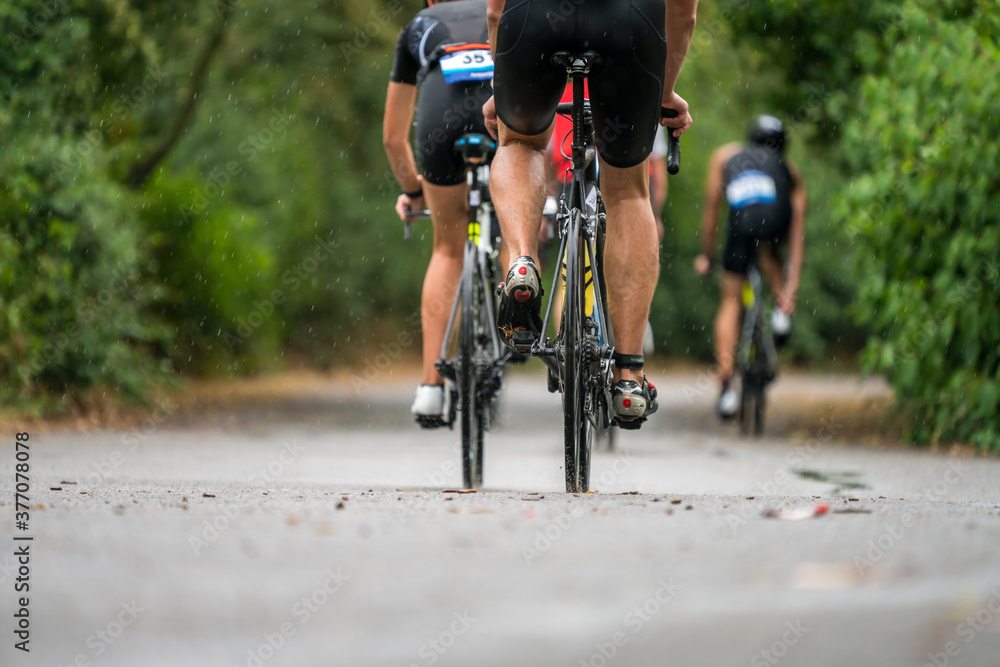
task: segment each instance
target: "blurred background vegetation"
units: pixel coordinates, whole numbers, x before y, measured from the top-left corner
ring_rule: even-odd
[[[84,409],[107,400],[139,400],[178,377],[256,373],[296,365],[356,365],[412,323],[430,245],[429,229],[417,227],[416,242],[406,243],[392,209],[397,191],[381,147],[381,119],[395,36],[422,4],[411,0],[319,0],[305,5],[267,0],[155,3],[136,0],[11,0],[0,6],[0,141],[0,402],[39,413]],[[661,355],[710,362],[710,325],[717,301],[717,282],[693,274],[707,157],[716,146],[741,138],[752,115],[768,112],[784,117],[791,131],[791,156],[803,172],[810,194],[806,267],[789,360],[820,367],[843,362],[883,373],[892,381],[918,442],[963,441],[1000,451],[1000,312],[997,307],[1000,236],[1000,128],[993,105],[998,96],[1000,19],[991,0],[870,1],[722,0],[701,5],[697,31],[678,88],[691,104],[697,123],[683,141],[684,168],[670,183],[661,281],[651,317]]]

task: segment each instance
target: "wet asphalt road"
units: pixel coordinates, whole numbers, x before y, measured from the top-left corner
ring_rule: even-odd
[[[15,650],[14,447],[9,445],[0,460],[0,665],[218,666],[445,665],[618,665],[999,666],[1000,647],[1000,460],[843,444],[836,417],[793,431],[774,423],[775,436],[749,442],[711,418],[712,395],[692,375],[661,378],[662,411],[640,432],[621,435],[616,450],[595,453],[592,487],[600,492],[577,498],[562,492],[560,404],[538,376],[517,376],[507,382],[501,427],[488,435],[484,492],[450,493],[460,482],[457,431],[418,431],[409,420],[410,383],[383,384],[378,396],[342,382],[237,411],[169,415],[127,432],[41,433],[31,437],[31,478],[30,545],[30,650]],[[883,387],[849,378],[785,378],[771,392],[775,404],[805,395],[880,397]],[[829,501],[829,514],[797,522],[764,517],[766,510],[813,508]]]

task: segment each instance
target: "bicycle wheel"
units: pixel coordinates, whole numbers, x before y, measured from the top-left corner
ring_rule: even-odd
[[[589,489],[590,463],[590,451],[593,434],[593,426],[585,411],[587,395],[587,381],[589,368],[586,364],[585,346],[587,345],[583,307],[584,294],[582,244],[579,239],[580,219],[577,213],[566,248],[566,285],[562,323],[564,356],[563,367],[564,451],[566,490],[570,493],[586,493]]]
[[[741,432],[745,435],[761,436],[763,432],[763,427],[765,403],[765,390],[768,374],[766,360],[761,356],[760,331],[755,329],[750,349],[750,359],[749,366],[742,369],[741,400],[739,418]]]
[[[483,476],[484,412],[480,402],[480,374],[479,365],[482,322],[482,287],[479,279],[477,246],[470,242],[466,248],[461,281],[462,301],[460,332],[460,357],[458,382],[460,390],[461,411],[462,459],[463,483],[465,488],[480,488]]]

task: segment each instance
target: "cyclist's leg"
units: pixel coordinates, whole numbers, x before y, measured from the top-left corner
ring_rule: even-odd
[[[758,249],[757,258],[760,271],[774,294],[779,294],[784,287],[784,269],[782,260],[777,247],[771,244],[762,244]]]
[[[714,323],[714,343],[717,366],[717,373],[721,383],[726,384],[732,375],[735,365],[736,348],[740,333],[742,307],[742,290],[751,254],[756,249],[757,241],[752,237],[739,234],[734,228],[736,223],[731,219],[728,224],[722,264],[723,268],[720,305]]]
[[[724,271],[721,280],[721,297],[720,306],[714,322],[714,343],[717,366],[717,371],[720,382],[727,382],[734,372],[736,349],[740,332],[740,320],[742,309],[742,290],[745,278],[742,274]]]
[[[491,165],[490,178],[490,190],[501,226],[503,253],[509,263],[519,257],[526,256],[538,259],[538,238],[545,199],[545,151],[551,132],[551,127],[537,135],[525,135],[514,131],[501,120],[498,125],[498,149]],[[504,272],[508,268],[510,264],[503,266]]]
[[[609,313],[614,327],[616,352],[629,355],[641,355],[649,310],[659,273],[657,232],[654,217],[649,202],[648,179],[648,159],[632,167],[622,168],[613,167],[602,160],[600,167],[601,189],[608,219],[604,263]],[[643,376],[642,370],[616,369],[615,380],[624,379],[641,383]]]
[[[468,219],[467,186],[463,184],[442,186],[430,183],[425,180],[423,187],[426,202],[431,212],[434,230],[434,239],[432,255],[426,273],[422,292],[421,315],[423,334],[423,384],[443,384],[442,380],[434,364],[439,359],[448,319],[461,273],[464,247],[467,237]]]
[[[549,11],[546,3],[509,3],[505,7],[498,29],[494,78],[495,101],[498,120],[498,148],[491,167],[491,192],[502,230],[504,254],[510,264],[523,255],[538,260],[538,237],[545,197],[545,150],[551,134],[555,109],[565,86],[566,74],[564,67],[551,63],[551,54],[566,47],[567,32],[573,25],[573,21],[560,21],[553,24],[547,19]],[[503,273],[511,267],[503,265]]]

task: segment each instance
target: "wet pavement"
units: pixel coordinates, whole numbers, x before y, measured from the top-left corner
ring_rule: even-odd
[[[851,377],[784,377],[771,392],[774,418],[764,439],[745,439],[711,415],[714,390],[697,374],[660,377],[661,411],[639,432],[618,434],[615,449],[595,451],[591,495],[562,493],[561,412],[540,376],[523,372],[507,380],[500,427],[488,434],[484,491],[468,494],[449,491],[459,486],[458,430],[420,431],[409,420],[410,383],[319,383],[293,396],[229,408],[180,413],[170,408],[128,431],[52,432],[32,436],[30,511],[30,573],[30,654],[15,650],[14,447],[1,460],[0,617],[6,618],[1,665],[290,665],[776,665],[949,665],[997,667],[1000,655],[1000,460],[844,442],[852,427],[829,404],[885,399],[884,385]],[[787,509],[808,514],[825,504],[829,511],[796,522],[766,517],[768,511]],[[816,397],[809,420],[781,408],[800,404],[804,397]]]

